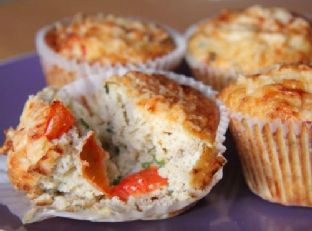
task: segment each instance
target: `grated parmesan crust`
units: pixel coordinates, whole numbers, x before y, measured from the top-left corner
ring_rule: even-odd
[[[49,46],[61,55],[67,58],[83,62],[87,62],[91,64],[98,63],[110,65],[121,64],[131,64],[144,63],[150,60],[156,59],[169,53],[175,49],[175,44],[169,33],[165,30],[157,25],[152,23],[146,23],[136,19],[118,17],[111,15],[104,16],[102,15],[91,15],[89,16],[77,15],[67,24],[61,24],[56,27],[47,33],[46,37],[46,41]]]
[[[224,89],[220,95],[221,99],[231,111],[239,112],[249,116],[271,121],[277,119],[281,119],[282,121],[293,120],[311,122],[312,114],[312,65],[301,64],[293,65],[287,64],[289,65],[277,65],[271,70],[264,73],[248,77],[240,77],[237,82]]]
[[[311,26],[308,21],[282,8],[267,8],[259,6],[254,6],[241,11],[224,11],[217,16],[199,25],[188,41],[188,52],[197,60],[210,66],[220,69],[234,71],[235,73],[252,74],[259,73],[260,71],[273,64],[280,63],[310,62],[312,58],[312,47]]]

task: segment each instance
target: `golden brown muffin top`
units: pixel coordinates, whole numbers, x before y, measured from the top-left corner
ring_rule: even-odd
[[[8,166],[8,176],[15,187],[28,193],[28,196],[32,197],[41,193],[40,189],[37,185],[39,181],[40,177],[51,173],[55,165],[57,158],[61,155],[63,150],[60,149],[51,143],[46,136],[39,137],[38,132],[40,128],[49,115],[49,108],[48,103],[37,99],[33,97],[31,97],[24,106],[23,112],[20,118],[20,123],[16,129],[10,128],[6,131],[6,140],[3,147],[0,147],[0,153],[9,153],[7,162]]]
[[[175,44],[169,33],[155,24],[151,23],[146,23],[135,19],[116,17],[111,15],[105,16],[84,16],[78,15],[73,18],[69,24],[58,25],[47,33],[46,38],[47,44],[58,53],[66,58],[76,60],[81,62],[86,61],[90,63],[94,63],[98,62],[102,64],[130,64],[146,62],[168,54],[175,49]]]
[[[221,13],[215,18],[208,20],[199,26],[190,38],[188,44],[188,52],[196,59],[213,67],[218,68],[233,70],[239,73],[250,74],[254,74],[273,64],[280,63],[308,62],[312,60],[312,45],[311,26],[309,22],[302,18],[298,17],[284,9],[280,8],[266,8],[259,6],[254,6],[238,12],[229,11],[225,11]]]
[[[128,72],[124,77],[117,76],[109,79],[106,83],[113,83],[120,86],[124,86],[127,92],[127,97],[133,97],[137,105],[147,112],[164,119],[180,124],[191,134],[201,139],[206,140],[208,144],[214,144],[217,130],[220,120],[220,112],[215,102],[207,97],[197,90],[189,86],[179,84],[163,75],[157,74],[147,74],[133,71],[135,72]]]
[[[271,121],[275,119],[281,119],[282,121],[291,120],[304,121],[308,122],[312,121],[312,65],[299,64],[301,65],[283,65],[277,66],[273,69],[265,73],[253,76],[248,78],[244,77],[239,78],[237,82],[224,89],[220,94],[221,99],[231,111],[238,112],[252,117],[256,117],[262,120],[267,120]]]

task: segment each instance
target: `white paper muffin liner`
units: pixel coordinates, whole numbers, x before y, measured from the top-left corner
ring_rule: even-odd
[[[185,57],[188,64],[194,76],[199,80],[208,85],[212,86],[213,89],[220,91],[238,78],[239,73],[233,69],[229,69],[227,70],[214,67],[206,63],[201,62],[201,61],[196,59],[186,48],[186,53]],[[185,39],[186,47],[188,46],[188,42],[190,38],[196,30],[200,25],[206,22],[212,18],[206,18],[188,28],[184,35]]]
[[[266,200],[286,205],[307,206],[312,207],[312,202],[312,129],[310,124],[303,122],[299,122],[291,121],[283,122],[279,119],[269,122],[263,121],[233,112],[231,114],[230,129],[236,144],[243,169],[244,175],[249,188],[256,194]]]
[[[131,211],[120,213],[114,213],[109,216],[105,215],[98,210],[85,210],[78,212],[73,212],[57,211],[47,206],[31,206],[29,201],[25,204],[25,196],[16,196],[14,200],[10,199],[13,192],[16,193],[6,177],[5,165],[2,164],[2,171],[0,171],[0,179],[4,179],[0,186],[0,203],[5,205],[15,214],[26,223],[30,223],[52,217],[66,217],[74,219],[95,221],[97,222],[110,221],[110,222],[141,219],[143,220],[162,219],[177,215],[194,204],[197,201],[208,194],[212,188],[222,177],[223,167],[222,167],[214,174],[210,183],[206,188],[196,194],[196,198],[192,197],[186,199],[182,201],[178,200],[174,201],[171,205],[158,204],[144,211]],[[145,69],[141,72],[163,74],[169,78],[181,84],[190,86],[198,90],[208,97],[215,101],[220,113],[220,119],[216,134],[216,139],[215,143],[218,154],[221,157],[226,148],[223,144],[229,120],[228,117],[228,113],[224,106],[220,101],[215,99],[216,92],[209,87],[195,80],[185,76],[163,71],[147,70]],[[60,94],[63,93],[73,98],[79,98],[83,95],[88,95],[93,94],[102,88],[102,82],[114,75],[122,75],[128,72],[129,70],[122,68],[108,70],[101,75],[97,75],[87,78],[78,80],[62,88]],[[11,190],[3,190],[3,188],[9,189]],[[26,215],[24,211],[28,211]]]
[[[149,69],[166,70],[173,70],[178,67],[183,58],[185,51],[185,42],[183,37],[179,33],[165,25],[158,25],[168,32],[175,43],[176,47],[173,51],[165,55],[155,59],[142,63],[124,65],[120,64],[114,65],[105,65],[98,63],[90,64],[87,62],[80,62],[76,60],[66,58],[56,52],[46,44],[45,39],[46,33],[58,25],[65,25],[70,22],[71,19],[65,19],[44,27],[37,32],[36,39],[36,44],[37,52],[39,55],[48,85],[62,86],[79,78],[85,78],[92,75],[101,74],[112,68],[144,69],[143,68]],[[144,22],[150,22],[146,20],[140,20]]]

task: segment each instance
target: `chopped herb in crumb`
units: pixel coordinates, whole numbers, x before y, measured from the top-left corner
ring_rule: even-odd
[[[160,167],[164,167],[165,163],[165,160],[161,159],[163,160],[158,160],[155,158],[154,157],[154,162]]]
[[[121,180],[121,176],[119,176],[113,180],[112,184],[114,185],[118,185],[119,184]]]
[[[90,129],[90,126],[89,125],[85,120],[81,118],[79,121],[80,121],[83,126],[87,129]]]
[[[114,133],[112,124],[110,123],[108,123],[107,126],[106,131],[111,134],[113,134]]]
[[[129,119],[126,111],[124,109],[123,114],[124,118],[127,125],[129,125]]]
[[[164,159],[160,160],[157,160],[156,157],[156,148],[155,147],[151,148],[149,151],[148,149],[148,154],[152,156],[153,160],[152,162],[149,162],[149,166],[148,167],[152,164],[155,164],[159,166],[160,167],[164,167],[165,163],[165,160]],[[143,168],[143,164],[146,164],[144,163],[142,163],[142,166]]]
[[[149,151],[148,149],[148,154],[152,156],[155,156],[156,154],[156,148],[155,147],[151,148]]]
[[[151,162],[144,162],[141,164],[142,168],[149,168],[151,166]]]
[[[139,130],[139,128],[136,128],[134,129],[130,132],[128,133],[132,135],[133,134]]]
[[[113,133],[113,132],[112,128],[109,127],[105,130],[109,133]]]
[[[104,86],[106,94],[109,94],[109,87],[108,83],[105,83]]]

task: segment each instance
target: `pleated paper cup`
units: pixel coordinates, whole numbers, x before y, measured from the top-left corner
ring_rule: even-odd
[[[150,204],[149,208],[143,211],[133,211],[129,208],[135,207],[135,200],[129,200],[127,204],[123,203],[117,203],[110,208],[113,212],[108,214],[103,212],[105,203],[101,201],[93,208],[88,209],[75,212],[65,211],[59,211],[47,206],[37,206],[32,204],[21,195],[17,196],[12,192],[16,192],[10,184],[6,176],[6,169],[4,163],[1,170],[1,158],[0,161],[0,180],[3,178],[3,182],[0,181],[0,202],[5,205],[25,223],[30,223],[53,217],[64,217],[81,220],[88,220],[98,222],[111,222],[131,220],[146,220],[161,219],[171,217],[177,215],[196,203],[200,199],[207,195],[215,185],[222,179],[223,173],[223,165],[213,174],[210,182],[204,188],[192,196],[183,200],[173,200],[165,205],[161,203]],[[180,84],[191,86],[199,91],[208,98],[214,101],[219,110],[219,121],[214,144],[216,148],[217,157],[222,157],[226,149],[223,144],[229,121],[228,113],[223,103],[215,98],[217,93],[209,87],[200,82],[188,77],[170,72],[158,70],[149,70],[145,69],[140,71],[149,74],[161,74],[174,81]],[[130,70],[123,68],[110,70],[100,75],[96,75],[83,79],[77,80],[60,89],[59,94],[75,99],[79,99],[83,96],[92,96],[98,93],[98,91],[103,90],[103,82],[113,76],[126,74]],[[14,194],[14,200],[11,198]],[[119,211],[127,211],[126,213]]]
[[[195,59],[191,54],[187,54],[186,56],[186,60],[191,70],[191,71],[195,78],[199,80],[208,85],[212,86],[212,88],[218,91],[220,91],[227,86],[233,82],[238,78],[239,74],[234,71],[217,69],[213,67],[208,64],[203,63]]]
[[[312,151],[311,147],[312,143],[312,131],[311,124],[305,122],[295,121],[289,121],[283,122],[280,120],[275,120],[271,122],[262,121],[258,119],[248,117],[238,113],[231,113],[230,129],[236,144],[243,169],[244,176],[249,187],[252,191],[263,199],[285,205],[305,206],[312,207],[312,171],[311,166]]]
[[[65,19],[51,25],[45,26],[37,32],[36,39],[36,46],[37,50],[45,76],[47,84],[59,87],[69,83],[78,78],[86,78],[92,75],[102,74],[113,68],[141,69],[146,68],[146,69],[167,70],[173,70],[177,68],[182,61],[185,51],[185,42],[183,37],[179,33],[165,25],[158,25],[162,28],[167,31],[174,42],[176,46],[174,50],[167,54],[145,62],[133,64],[126,64],[106,65],[98,63],[91,64],[87,62],[82,62],[72,59],[68,59],[59,54],[46,43],[45,38],[47,33],[54,28],[61,25],[65,25],[69,23],[71,19]],[[150,23],[144,20],[140,21]],[[100,18],[103,15],[99,15]]]
[[[214,67],[197,59],[186,49],[186,56],[185,56],[187,63],[190,68],[193,75],[197,79],[208,85],[212,86],[213,89],[220,91],[238,78],[239,73],[233,69],[223,69]],[[189,40],[198,27],[202,24],[208,21],[211,18],[207,18],[193,25],[186,31],[184,36],[186,43],[186,47]]]

